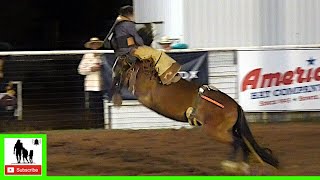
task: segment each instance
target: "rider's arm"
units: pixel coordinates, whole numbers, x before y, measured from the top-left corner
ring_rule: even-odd
[[[144,44],[143,40],[140,36],[137,31],[135,27],[135,24],[132,22],[126,22],[125,25],[128,32],[128,34],[130,34],[133,38],[134,36],[135,43],[139,46],[145,45]]]

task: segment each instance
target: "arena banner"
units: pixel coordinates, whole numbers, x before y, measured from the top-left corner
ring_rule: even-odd
[[[184,53],[178,52],[169,52],[168,55],[174,59],[183,66],[179,72],[179,73],[183,79],[185,79],[188,81],[192,81],[196,82],[200,84],[208,84],[208,52],[182,52]],[[114,54],[105,54],[103,62],[103,70],[104,82],[106,89],[106,94],[110,94],[110,90],[112,83],[112,67],[115,61],[115,57]],[[128,91],[124,89],[122,91],[123,98],[128,100],[131,99],[135,99],[137,98]]]
[[[320,109],[320,49],[314,49],[312,50],[281,50],[259,51],[238,51],[238,82],[239,102],[245,111],[299,111],[311,111]]]

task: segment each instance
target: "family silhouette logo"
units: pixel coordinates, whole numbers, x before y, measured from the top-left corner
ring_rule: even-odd
[[[3,152],[4,172],[4,176],[16,176],[14,175],[22,176],[26,175],[39,176],[43,176],[46,172],[46,135],[40,134],[17,134],[15,135],[9,134],[7,135],[0,135],[2,136],[1,140],[3,141],[3,147],[1,148]]]

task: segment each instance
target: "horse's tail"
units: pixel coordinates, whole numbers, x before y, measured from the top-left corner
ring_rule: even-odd
[[[242,108],[238,105],[238,116],[237,123],[234,125],[236,126],[235,128],[238,132],[238,134],[242,137],[240,137],[244,142],[250,151],[250,152],[254,154],[258,160],[262,163],[265,162],[271,165],[276,168],[279,168],[279,162],[276,157],[273,156],[271,150],[267,148],[263,148],[258,145],[253,136],[248,125]]]

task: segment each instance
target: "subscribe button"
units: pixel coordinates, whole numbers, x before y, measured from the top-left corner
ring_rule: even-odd
[[[5,175],[41,175],[41,165],[5,165]]]

